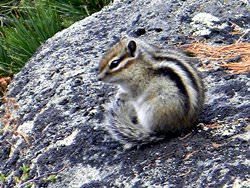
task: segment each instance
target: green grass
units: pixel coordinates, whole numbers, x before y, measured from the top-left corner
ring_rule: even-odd
[[[24,9],[26,13],[24,17],[21,13],[19,19],[12,15],[8,17],[12,22],[14,26],[6,26],[2,31],[4,36],[0,39],[2,46],[2,52],[0,56],[4,58],[0,58],[1,70],[0,75],[12,74],[12,75],[20,70],[32,55],[35,51],[44,41],[50,37],[55,33],[62,29],[60,22],[61,21],[56,12],[51,6],[41,3],[33,7],[28,7]]]
[[[18,72],[25,64],[40,45],[57,32],[69,26],[76,21],[81,19],[99,10],[110,2],[110,0],[37,0],[33,1],[29,0],[23,0],[21,1],[14,0],[10,1],[0,1],[0,15],[4,15],[0,17],[0,76],[11,76]]]

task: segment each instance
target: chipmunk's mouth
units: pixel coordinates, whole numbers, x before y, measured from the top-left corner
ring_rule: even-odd
[[[107,83],[116,83],[116,79],[115,81],[110,75],[102,73],[98,74],[97,77],[98,81],[101,81]]]
[[[108,83],[116,84],[121,82],[122,80],[121,78],[117,77],[116,78],[113,74],[115,73],[108,73],[102,72],[98,74],[97,77],[98,81],[100,81]]]

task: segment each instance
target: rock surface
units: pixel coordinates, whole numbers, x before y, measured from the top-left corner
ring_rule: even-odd
[[[128,35],[144,39],[151,43],[163,46],[190,43],[195,40],[205,39],[212,44],[229,44],[239,39],[246,42],[250,42],[249,32],[244,35],[232,35],[233,23],[238,25],[245,31],[250,28],[250,8],[246,1],[190,0],[179,1],[175,0],[125,0],[116,2],[101,11],[85,19],[58,33],[44,44],[16,77],[10,87],[8,94],[17,100],[19,108],[16,114],[19,119],[19,131],[28,135],[30,146],[23,139],[9,138],[14,147],[6,143],[0,145],[0,172],[7,177],[3,187],[23,186],[32,183],[38,187],[164,187],[229,187],[241,185],[246,187],[250,185],[250,153],[249,149],[250,129],[249,125],[250,111],[250,73],[234,75],[223,69],[216,66],[210,68],[198,67],[202,72],[206,88],[206,103],[200,119],[201,124],[195,130],[183,137],[175,137],[137,149],[124,151],[121,145],[110,138],[109,134],[105,130],[104,112],[103,106],[115,93],[116,88],[97,81],[96,76],[98,63],[103,54],[111,44],[121,37]],[[191,37],[196,28],[191,27],[192,18],[199,13],[207,13],[219,18],[220,22],[229,26],[218,30],[214,29],[206,36]],[[18,183],[14,182],[14,176],[21,177],[23,172],[19,169],[24,165],[29,168],[28,179]],[[53,174],[58,175],[55,182],[48,181],[48,177]]]

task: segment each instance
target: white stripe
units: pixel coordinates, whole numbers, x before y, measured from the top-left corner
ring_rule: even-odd
[[[198,101],[197,102],[198,95],[198,91],[195,90],[192,86],[192,82],[189,78],[186,72],[179,66],[174,63],[170,63],[162,62],[156,66],[160,68],[164,68],[168,67],[172,69],[177,75],[179,75],[184,85],[187,90],[191,105],[191,107],[196,106]]]

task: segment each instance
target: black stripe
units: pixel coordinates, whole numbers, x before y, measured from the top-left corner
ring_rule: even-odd
[[[172,69],[168,67],[163,67],[158,69],[157,69],[155,73],[158,75],[161,75],[169,77],[176,85],[179,90],[181,95],[183,96],[185,100],[184,99],[184,104],[185,112],[188,112],[190,108],[190,104],[188,92],[180,76]]]
[[[196,91],[199,91],[199,87],[197,82],[192,73],[193,72],[190,72],[188,68],[179,60],[173,57],[166,57],[158,56],[154,56],[153,58],[159,61],[168,61],[173,62],[177,65],[186,73],[188,78],[191,80],[192,84]],[[190,65],[192,69],[195,69],[191,66],[193,65]]]

